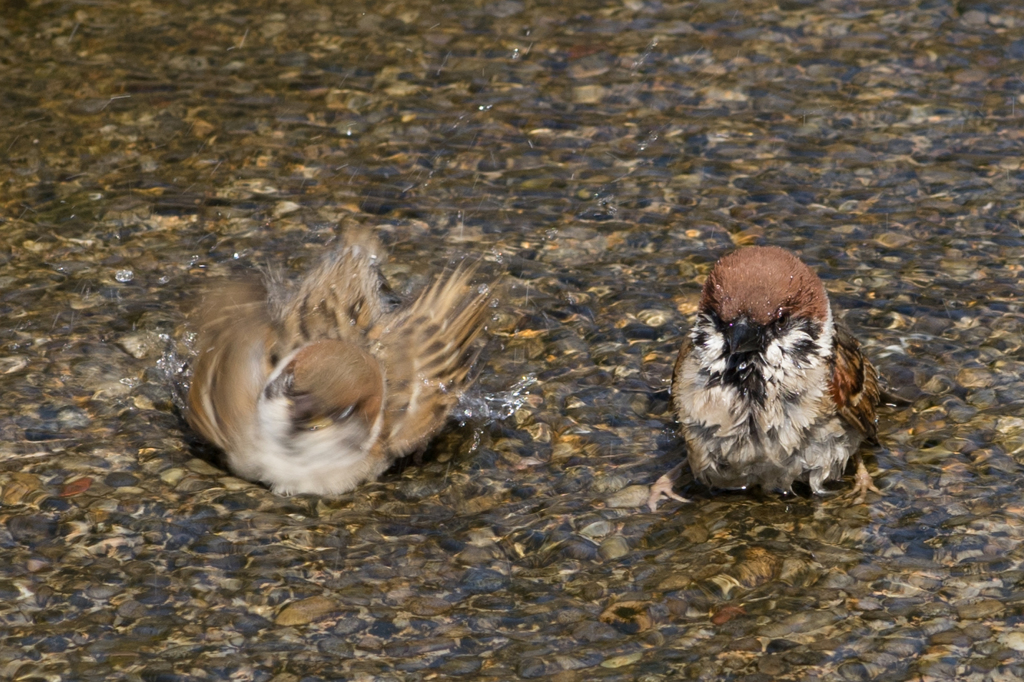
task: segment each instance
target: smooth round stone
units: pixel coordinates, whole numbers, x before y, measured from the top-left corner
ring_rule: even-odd
[[[606,536],[614,530],[614,526],[608,521],[601,520],[589,524],[579,531],[579,534],[588,538],[597,538]]]
[[[233,624],[240,633],[246,636],[252,636],[272,625],[270,621],[260,615],[251,613],[243,613],[233,619]]]
[[[633,653],[612,657],[602,661],[601,666],[607,668],[612,668],[612,669],[624,667],[635,663],[643,657],[643,652],[635,652]]]
[[[440,615],[449,611],[453,608],[452,604],[444,599],[435,597],[418,597],[408,600],[405,604],[405,608],[411,613],[416,615],[428,617]]]
[[[957,612],[960,618],[967,620],[972,619],[979,619],[992,617],[1001,614],[1005,609],[1004,603],[991,599],[986,599],[977,602],[961,605],[957,607]]]
[[[618,630],[608,624],[596,621],[584,621],[572,629],[572,637],[580,641],[589,642],[609,641],[610,640],[618,639],[622,636]]]
[[[135,476],[126,472],[114,472],[104,477],[104,482],[108,485],[114,488],[127,487],[135,486],[138,482],[139,479]]]
[[[612,560],[620,558],[629,554],[631,549],[626,539],[621,536],[616,535],[607,538],[600,544],[598,552],[603,559],[608,560]]]
[[[491,569],[474,567],[467,570],[460,581],[460,585],[471,594],[486,594],[496,592],[506,588],[510,582],[508,577]]]
[[[608,508],[637,508],[643,506],[649,498],[650,494],[650,490],[647,486],[639,485],[631,485],[621,490],[606,498],[605,503]]]
[[[1015,631],[1007,632],[1001,635],[998,640],[1007,647],[1016,651],[1024,652],[1024,632],[1019,631]]]
[[[470,675],[477,672],[481,669],[483,662],[480,658],[475,658],[460,657],[447,660],[442,665],[438,667],[439,671],[446,675],[455,676]]]
[[[42,515],[24,515],[20,516],[13,516],[7,522],[8,530],[15,540],[27,545],[32,545],[56,536],[58,529],[57,521]]]
[[[325,617],[338,609],[339,605],[336,601],[323,596],[315,596],[288,605],[279,613],[275,620],[276,624],[282,626],[303,625]]]

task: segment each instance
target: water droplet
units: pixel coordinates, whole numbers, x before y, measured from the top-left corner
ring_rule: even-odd
[[[131,282],[134,278],[134,272],[130,269],[120,269],[115,274],[115,278],[118,282],[122,283],[126,283]]]

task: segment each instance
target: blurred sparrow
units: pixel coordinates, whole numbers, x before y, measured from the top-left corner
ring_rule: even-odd
[[[875,407],[879,399],[877,373],[852,335],[834,320],[827,295],[819,277],[792,253],[777,247],[747,247],[719,259],[704,284],[695,323],[677,358],[672,383],[673,403],[687,445],[689,466],[696,479],[715,488],[738,489],[755,486],[789,493],[794,480],[807,482],[815,494],[822,493],[825,481],[840,479],[851,455],[857,467],[853,492],[861,502],[869,489],[878,492],[857,450],[862,441],[877,445]],[[662,496],[687,501],[671,490],[682,464],[655,482],[648,503],[653,511]]]
[[[367,233],[355,232],[292,288],[277,281],[221,284],[207,294],[196,312],[198,356],[187,400],[186,419],[197,432],[224,451],[228,468],[242,478],[263,483],[279,494],[311,493],[328,495],[346,492],[384,472],[394,461],[423,447],[440,429],[469,382],[487,312],[489,296],[486,289],[470,286],[476,266],[461,267],[427,287],[411,305],[394,309],[385,298],[386,286],[379,271],[382,254],[378,241]]]

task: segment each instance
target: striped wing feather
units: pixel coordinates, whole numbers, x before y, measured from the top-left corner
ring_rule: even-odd
[[[410,307],[396,312],[378,336],[386,377],[385,430],[389,454],[396,458],[409,454],[422,445],[440,429],[463,390],[470,384],[469,373],[479,352],[476,342],[482,331],[488,307],[489,293],[485,290],[475,291],[469,282],[477,269],[476,264],[458,268],[446,278],[440,278],[424,291]]]
[[[872,444],[877,444],[877,428],[875,407],[879,403],[880,393],[877,371],[863,354],[856,339],[844,326],[837,324],[836,329],[832,371],[830,379],[830,390],[840,415],[848,424],[862,432],[866,441]]]
[[[377,239],[367,230],[357,229],[346,232],[341,245],[323,258],[309,275],[304,278],[297,291],[289,299],[280,315],[283,326],[283,338],[291,339],[292,347],[283,352],[316,340],[363,337],[384,315],[382,294],[383,280],[379,269],[383,259],[383,251]]]

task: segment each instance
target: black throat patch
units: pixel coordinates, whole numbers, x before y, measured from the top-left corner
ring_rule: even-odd
[[[753,404],[759,406],[763,406],[766,395],[766,384],[764,376],[763,363],[760,351],[754,351],[746,353],[735,353],[725,356],[726,366],[725,371],[709,373],[708,387],[720,385],[733,387]]]

